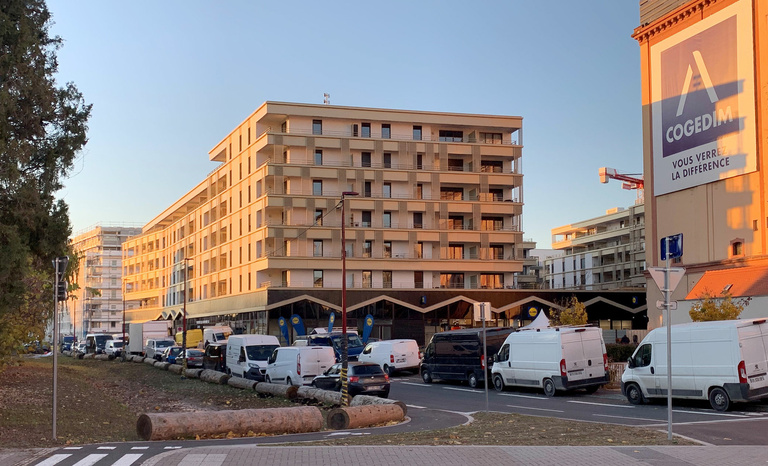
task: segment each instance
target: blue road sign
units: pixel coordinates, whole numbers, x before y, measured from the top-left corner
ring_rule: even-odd
[[[683,254],[683,235],[681,232],[680,234],[672,235],[661,239],[660,243],[661,257],[662,261],[669,259],[680,258]],[[670,247],[667,249],[667,244]]]

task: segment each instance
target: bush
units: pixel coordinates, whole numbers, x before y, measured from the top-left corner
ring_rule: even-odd
[[[637,345],[629,344],[606,344],[607,355],[609,362],[626,362],[627,360],[633,353],[637,347]]]

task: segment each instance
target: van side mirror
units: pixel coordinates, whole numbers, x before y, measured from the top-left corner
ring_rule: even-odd
[[[636,367],[635,366],[634,360],[631,356],[627,361],[628,365],[628,368],[632,369]]]

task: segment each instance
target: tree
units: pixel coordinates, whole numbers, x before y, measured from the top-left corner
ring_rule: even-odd
[[[71,82],[58,87],[54,76],[58,68],[56,53],[63,39],[49,36],[50,15],[44,0],[4,0],[0,5],[0,257],[0,369],[11,354],[25,342],[42,338],[45,326],[53,311],[52,286],[54,271],[51,260],[67,254],[67,239],[71,232],[67,204],[55,198],[72,166],[76,154],[86,143],[87,123],[92,105],[86,105],[81,94]]]
[[[726,292],[721,293],[722,298],[714,297],[712,291],[706,290],[699,297],[699,301],[694,304],[688,314],[694,322],[707,321],[733,320],[738,318],[748,303],[749,299],[742,299],[734,301],[730,293]]]
[[[569,325],[583,325],[587,323],[588,317],[586,311],[586,306],[578,300],[577,296],[570,296],[562,305],[562,309],[558,310],[550,308],[550,326]]]

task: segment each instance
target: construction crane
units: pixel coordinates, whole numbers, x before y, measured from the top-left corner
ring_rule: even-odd
[[[644,181],[641,174],[620,174],[616,169],[605,167],[599,168],[600,183],[608,183],[610,179],[622,181],[622,188],[628,190],[637,190],[637,197],[636,204],[640,204],[644,202]]]

